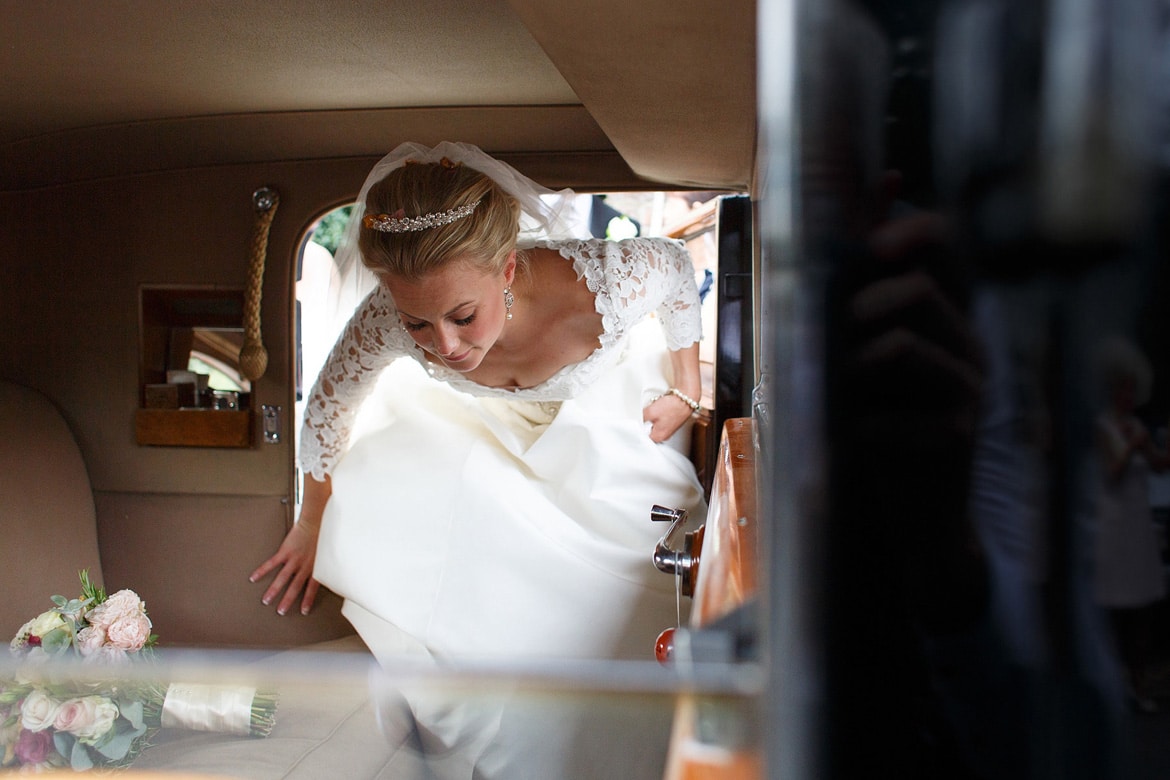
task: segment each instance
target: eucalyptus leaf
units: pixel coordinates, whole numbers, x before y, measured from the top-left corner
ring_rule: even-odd
[[[89,600],[72,599],[62,608],[69,613],[76,613],[82,610],[87,605]]]
[[[69,756],[76,741],[75,736],[67,732],[59,731],[55,731],[53,737],[54,747],[58,754],[65,756]]]
[[[84,771],[90,769],[95,765],[89,752],[83,744],[79,741],[74,743],[70,756],[70,765],[74,771]]]
[[[90,769],[95,765],[86,747],[80,743],[74,735],[67,732],[58,731],[53,734],[54,746],[58,754],[68,760],[72,769],[76,771],[82,771]]]
[[[47,652],[60,652],[71,645],[72,637],[71,633],[64,627],[59,627],[48,632],[41,638],[42,648]]]
[[[119,700],[118,705],[121,716],[127,720],[134,729],[145,729],[144,717],[144,710],[142,702],[137,700]]]
[[[116,761],[124,759],[129,752],[135,739],[144,732],[135,730],[123,732],[120,730],[109,739],[94,747],[106,758]]]
[[[50,598],[54,604],[59,607],[64,607],[69,601],[63,596],[59,595],[55,595]]]

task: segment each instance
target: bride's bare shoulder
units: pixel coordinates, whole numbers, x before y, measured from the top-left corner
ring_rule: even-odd
[[[573,261],[567,258],[556,248],[540,246],[524,250],[529,267],[536,272],[554,272],[566,269],[572,270]]]
[[[557,293],[573,296],[588,292],[585,281],[577,276],[572,260],[564,257],[555,249],[542,247],[527,250],[528,272],[535,285],[545,293],[550,295]]]
[[[595,339],[600,326],[596,306],[595,293],[589,289],[585,279],[579,278],[571,260],[564,257],[554,249],[539,248],[530,251],[525,290],[530,296],[531,305],[544,314],[542,321],[547,333],[559,332],[563,329],[581,332],[586,340]]]

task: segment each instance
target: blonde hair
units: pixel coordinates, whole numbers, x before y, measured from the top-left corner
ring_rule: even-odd
[[[496,273],[502,270],[510,254],[515,250],[521,209],[518,201],[499,187],[491,178],[471,168],[445,160],[441,163],[410,163],[394,169],[370,188],[365,204],[365,214],[413,217],[438,213],[479,201],[472,213],[449,224],[410,232],[390,233],[362,227],[358,242],[363,264],[379,276],[391,275],[415,282],[457,257],[467,257],[485,272]]]

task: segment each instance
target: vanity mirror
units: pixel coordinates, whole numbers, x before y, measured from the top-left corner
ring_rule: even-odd
[[[243,321],[244,291],[236,289],[157,286],[145,286],[140,289],[140,401],[136,419],[136,434],[139,445],[219,447],[249,447],[253,441],[249,398],[252,384],[241,375],[238,358],[244,335]]]

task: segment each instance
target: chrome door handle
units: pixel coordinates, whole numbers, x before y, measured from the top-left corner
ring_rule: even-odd
[[[654,505],[651,510],[651,520],[657,522],[671,522],[670,526],[656,544],[652,558],[655,567],[662,572],[680,577],[681,592],[685,595],[693,597],[698,568],[699,554],[697,539],[701,545],[701,529],[694,532],[684,532],[681,549],[672,546],[678,534],[685,526],[688,519],[688,511],[681,509],[673,509],[659,505]]]

